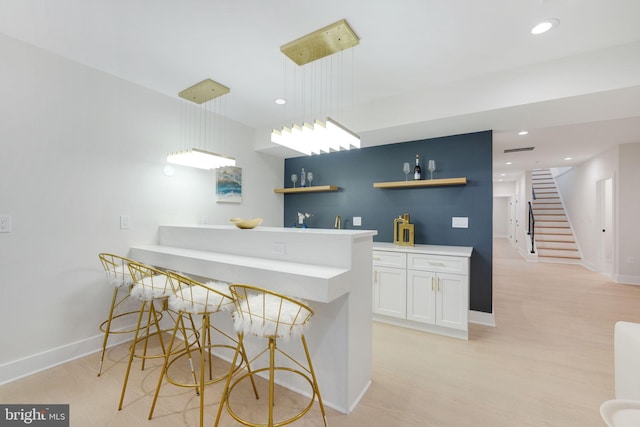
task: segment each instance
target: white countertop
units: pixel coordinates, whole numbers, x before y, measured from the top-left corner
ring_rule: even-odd
[[[343,236],[359,237],[372,236],[377,235],[377,230],[357,229],[335,229],[313,228],[274,227],[270,227],[258,226],[252,229],[240,229],[232,225],[206,225],[164,224],[159,227],[193,228],[207,230],[230,230],[239,233],[280,233],[284,234],[288,233],[293,234],[318,235]]]
[[[349,269],[327,266],[285,261],[263,258],[221,253],[183,248],[155,245],[140,245],[132,248],[132,249],[196,259],[255,269],[275,271],[295,275],[302,275],[322,279],[329,279],[337,277],[347,272]]]
[[[455,246],[427,245],[401,246],[386,242],[373,242],[373,250],[380,250],[393,252],[416,253],[434,255],[457,256],[471,257],[473,247]]]

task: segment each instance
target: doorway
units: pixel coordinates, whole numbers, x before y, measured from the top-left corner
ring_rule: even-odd
[[[597,241],[598,267],[598,272],[609,277],[613,277],[614,269],[614,241],[615,237],[614,222],[613,218],[614,214],[613,209],[613,178],[606,178],[596,182],[597,230],[598,236]]]

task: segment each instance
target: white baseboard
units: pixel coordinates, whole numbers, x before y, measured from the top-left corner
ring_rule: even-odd
[[[616,283],[624,284],[639,285],[640,285],[640,276],[628,275],[616,275],[615,280]]]
[[[489,326],[495,327],[496,326],[494,313],[488,313],[470,310],[468,315],[468,319],[469,323],[480,324],[480,325]]]
[[[0,365],[0,386],[45,370],[91,354],[101,350],[104,337],[103,333],[95,336],[42,352],[9,362]],[[130,334],[116,334],[109,337],[108,347],[111,347],[127,341],[131,339]],[[96,376],[98,372],[98,360],[96,360]]]

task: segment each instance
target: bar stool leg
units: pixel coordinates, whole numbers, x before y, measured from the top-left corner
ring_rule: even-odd
[[[123,409],[122,408],[125,394],[129,377],[131,366],[133,359],[135,351],[136,344],[138,340],[139,331],[146,304],[146,301],[141,304],[140,311],[136,328],[134,335],[133,341],[131,345],[127,367],[119,404],[118,409],[119,410]]]
[[[100,377],[102,371],[104,358],[105,353],[108,339],[111,329],[111,325],[119,288],[114,286],[114,290],[107,323],[105,330],[101,354],[99,364],[99,370],[97,376]]]
[[[275,351],[276,345],[275,338],[269,336],[269,393],[268,416],[268,426],[273,427],[273,418],[274,396],[275,389],[274,385],[275,367]]]
[[[225,386],[222,393],[218,411],[217,415],[215,420],[214,427],[218,427],[223,408],[228,399],[228,394],[231,381],[233,374],[234,369],[241,347],[242,338],[239,334],[239,342],[236,348],[233,359],[231,363],[230,370],[226,380]]]
[[[311,360],[310,355],[306,341],[306,340],[303,334],[301,338],[308,364],[310,373],[312,377],[313,383],[314,388],[317,395],[320,408],[323,417],[324,425],[326,427],[328,426],[327,419],[323,403],[321,396],[319,387],[313,366]]]
[[[209,323],[209,315],[205,314],[202,318],[202,343],[200,347],[200,381],[199,385],[200,407],[200,426],[203,427],[204,423],[204,400],[205,378],[205,359],[207,350],[206,343],[210,342]],[[211,361],[211,356],[209,353],[209,361]]]
[[[154,396],[148,417],[149,420],[152,419],[153,414],[159,393],[161,387],[163,382],[164,376],[166,372],[170,356],[173,346],[179,325],[179,321],[176,321],[173,329],[170,341],[168,346],[168,350],[165,354],[163,364]]]

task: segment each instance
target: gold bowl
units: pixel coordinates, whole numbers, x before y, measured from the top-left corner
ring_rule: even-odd
[[[244,220],[246,219],[236,218],[231,218],[230,221],[239,228],[242,229],[250,229],[254,228],[259,225],[263,222],[263,218],[258,217],[256,218],[250,219]]]

